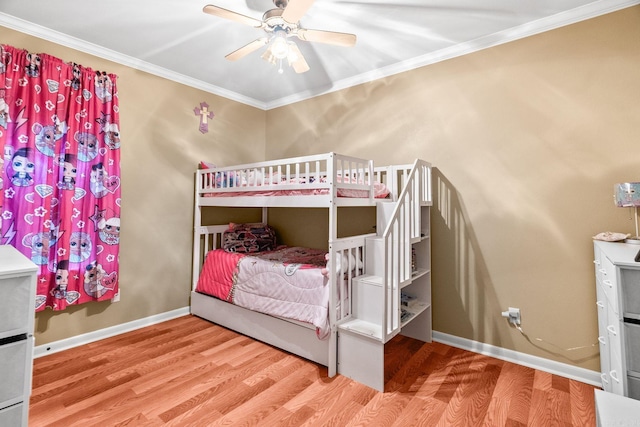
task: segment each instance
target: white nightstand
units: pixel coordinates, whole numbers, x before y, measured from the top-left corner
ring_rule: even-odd
[[[0,245],[0,379],[0,426],[27,426],[28,418],[29,399],[31,392],[31,385],[33,350],[33,336],[35,313],[35,299],[37,267],[33,262],[10,245]]]

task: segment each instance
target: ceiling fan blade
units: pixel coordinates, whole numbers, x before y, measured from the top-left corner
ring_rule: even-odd
[[[284,10],[281,16],[284,20],[288,22],[293,24],[297,23],[300,19],[307,11],[316,0],[289,0],[288,4]]]
[[[293,68],[296,73],[303,73],[309,70],[310,68],[304,57],[299,49],[295,43],[290,43],[290,52],[288,57],[289,65]]]
[[[344,33],[327,31],[306,29],[299,28],[297,32],[297,37],[300,39],[305,41],[318,42],[348,47],[354,46],[356,42],[356,35],[348,33]]]
[[[219,17],[251,26],[260,28],[263,25],[262,21],[254,18],[231,11],[217,6],[211,5],[207,5],[203,7],[203,12]]]
[[[235,61],[240,59],[258,49],[267,44],[268,40],[267,38],[261,38],[251,42],[244,46],[232,52],[225,56],[226,59],[230,61]]]

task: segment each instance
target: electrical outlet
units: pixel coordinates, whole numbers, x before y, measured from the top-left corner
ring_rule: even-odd
[[[518,308],[509,307],[507,311],[502,312],[501,315],[509,320],[510,324],[515,325],[520,325],[521,321],[521,318],[520,309]]]

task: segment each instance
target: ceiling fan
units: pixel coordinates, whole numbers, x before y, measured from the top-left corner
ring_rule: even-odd
[[[280,64],[279,73],[283,73],[282,62],[285,58],[296,73],[303,73],[309,70],[309,66],[296,44],[288,38],[295,37],[304,41],[316,42],[349,47],[355,45],[357,37],[353,34],[300,28],[299,20],[316,0],[272,0],[277,8],[266,11],[261,20],[244,15],[213,5],[208,5],[203,8],[203,12],[264,30],[267,36],[255,40],[225,56],[229,61],[235,61],[268,44],[268,48],[261,57],[273,64]]]

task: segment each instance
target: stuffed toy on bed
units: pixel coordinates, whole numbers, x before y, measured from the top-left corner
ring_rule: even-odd
[[[347,273],[347,270],[351,265],[353,270],[359,271],[362,270],[363,266],[362,260],[359,258],[356,260],[355,256],[351,253],[343,253],[342,256],[337,255],[336,260],[336,266],[332,269],[336,274],[343,273]],[[329,255],[328,252],[325,256],[327,263],[325,268],[321,269],[321,272],[323,275],[328,277],[329,271],[331,270],[330,265]]]
[[[234,171],[228,172],[216,172],[216,188],[221,188],[234,187],[238,186],[240,182],[239,177]]]

